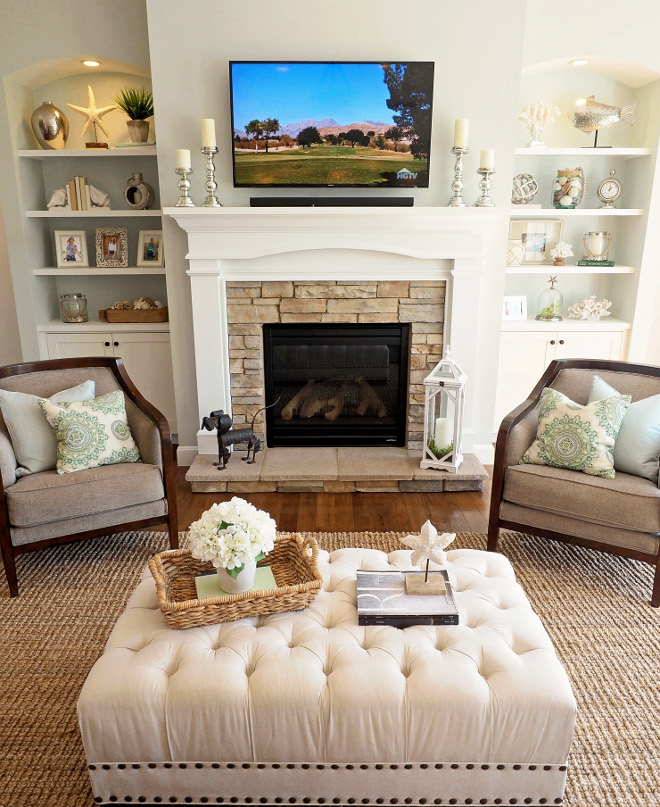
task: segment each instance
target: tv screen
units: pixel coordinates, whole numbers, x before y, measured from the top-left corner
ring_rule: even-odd
[[[234,186],[239,187],[277,186],[293,187],[428,187],[431,133],[434,62],[343,63],[259,62],[230,62]]]

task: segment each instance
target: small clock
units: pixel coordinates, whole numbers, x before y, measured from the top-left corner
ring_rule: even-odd
[[[602,203],[601,208],[614,208],[613,202],[619,198],[622,192],[622,185],[619,179],[615,178],[615,170],[610,170],[610,176],[602,181],[598,188],[597,194]]]

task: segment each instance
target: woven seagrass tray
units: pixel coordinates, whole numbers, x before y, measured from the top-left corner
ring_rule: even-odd
[[[323,584],[317,563],[318,545],[312,536],[304,538],[298,533],[279,533],[273,549],[259,565],[270,566],[278,588],[201,599],[197,599],[195,576],[215,572],[213,565],[194,558],[190,550],[171,550],[160,553],[149,559],[149,568],[155,580],[161,609],[170,627],[180,629],[293,610],[301,610],[311,604]]]

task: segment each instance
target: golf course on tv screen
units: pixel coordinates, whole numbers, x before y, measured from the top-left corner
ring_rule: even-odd
[[[317,63],[231,62],[230,69],[232,109],[234,186],[289,186],[428,187],[432,110],[433,62],[377,63]]]

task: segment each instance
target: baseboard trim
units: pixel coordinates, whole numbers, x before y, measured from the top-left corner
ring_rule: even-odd
[[[198,453],[198,449],[197,446],[179,446],[177,450],[177,462],[178,466],[188,467],[192,464]]]

